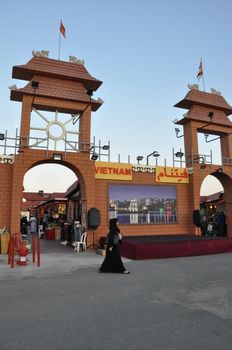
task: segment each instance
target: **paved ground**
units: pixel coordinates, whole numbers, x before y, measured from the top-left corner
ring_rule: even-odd
[[[18,267],[12,270],[7,265],[6,257],[0,255],[0,276],[1,280],[0,297],[1,324],[0,331],[0,349],[35,350],[46,349],[117,350],[121,349],[154,350],[230,350],[232,346],[232,279],[231,275],[232,253],[208,256],[138,261],[124,260],[126,267],[131,271],[131,275],[97,273],[103,257],[94,253],[85,253],[75,254],[70,247],[58,246],[57,242],[47,242],[46,247],[42,245],[41,269],[29,263],[28,267]]]
[[[40,267],[37,267],[37,255],[35,263],[32,262],[32,254],[28,254],[27,259],[27,266],[19,266],[15,264],[13,270],[8,264],[8,259],[7,255],[0,254],[0,280],[5,279],[18,279],[28,277],[39,278],[45,276],[58,275],[70,273],[80,268],[86,267],[97,266],[102,263],[103,257],[100,255],[95,253],[94,251],[86,252],[75,253],[72,246],[65,246],[61,245],[59,241],[49,240],[40,240],[41,246]],[[17,260],[17,257],[14,259]]]

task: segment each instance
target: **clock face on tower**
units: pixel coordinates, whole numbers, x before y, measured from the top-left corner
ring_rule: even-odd
[[[46,114],[33,108],[33,111],[31,115],[30,140],[29,148],[45,148],[50,150],[69,151],[78,151],[79,143],[79,122],[80,114],[73,115],[69,115],[56,112],[46,112]]]

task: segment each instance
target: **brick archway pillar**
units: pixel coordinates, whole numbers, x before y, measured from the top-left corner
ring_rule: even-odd
[[[12,184],[11,208],[11,217],[10,222],[11,234],[16,234],[20,233],[20,221],[21,203],[22,195],[23,187],[22,189],[24,173],[25,172],[24,168],[23,163],[20,156],[17,157],[20,159],[16,159],[13,169]]]

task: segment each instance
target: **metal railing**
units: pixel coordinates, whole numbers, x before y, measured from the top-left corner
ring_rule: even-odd
[[[90,157],[96,154],[99,161],[102,157],[107,158],[108,161],[110,161],[110,144],[104,145],[102,146],[100,139],[97,145],[95,138],[93,138],[93,142],[89,143],[85,142],[81,142],[78,140],[75,141],[67,138],[69,133],[65,134],[65,138],[62,142],[64,146],[57,150],[56,143],[54,148],[52,147],[54,143],[53,140],[48,137],[26,137],[28,138],[21,137],[18,133],[18,129],[16,129],[16,133],[14,137],[9,137],[7,131],[5,131],[3,140],[0,140],[0,154],[5,155],[15,155],[21,152],[26,148],[44,150],[46,154],[50,151],[63,151],[65,153],[76,152],[74,153],[83,152],[88,152],[90,155]]]
[[[193,166],[194,163],[207,164],[213,164],[212,150],[210,150],[210,154],[193,154],[193,152],[189,155],[184,154],[181,149],[178,151],[176,153],[173,147],[173,167],[178,166],[180,167]]]

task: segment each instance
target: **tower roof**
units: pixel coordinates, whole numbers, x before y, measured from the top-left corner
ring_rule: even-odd
[[[11,90],[11,100],[18,101],[22,101],[24,95],[29,95],[39,97],[49,97],[73,102],[74,101],[86,103],[91,103],[91,107],[92,111],[96,111],[102,104],[102,100],[96,100],[90,97],[87,93],[88,90],[92,91],[96,91],[102,83],[101,81],[96,79],[91,76],[83,65],[75,62],[67,62],[50,59],[46,57],[33,57],[29,62],[24,65],[16,66],[13,67],[12,77],[18,79],[31,81],[24,88],[15,88]],[[38,82],[38,87],[36,90],[32,85],[32,81]]]
[[[197,90],[198,89],[191,89],[184,98],[184,99],[177,103],[174,107],[177,107],[185,109],[190,109],[193,105],[197,105],[206,107],[219,109],[223,111],[227,116],[231,114],[232,114],[232,106],[230,106],[224,98],[223,96],[214,93],[210,93]]]
[[[103,81],[98,80],[91,76],[83,65],[75,62],[69,62],[61,61],[44,57],[34,57],[25,64],[26,65],[13,66],[12,77],[16,79],[26,80],[30,81],[35,75],[44,76],[69,80],[80,82],[84,85],[87,90],[91,90],[95,91],[99,88]]]

